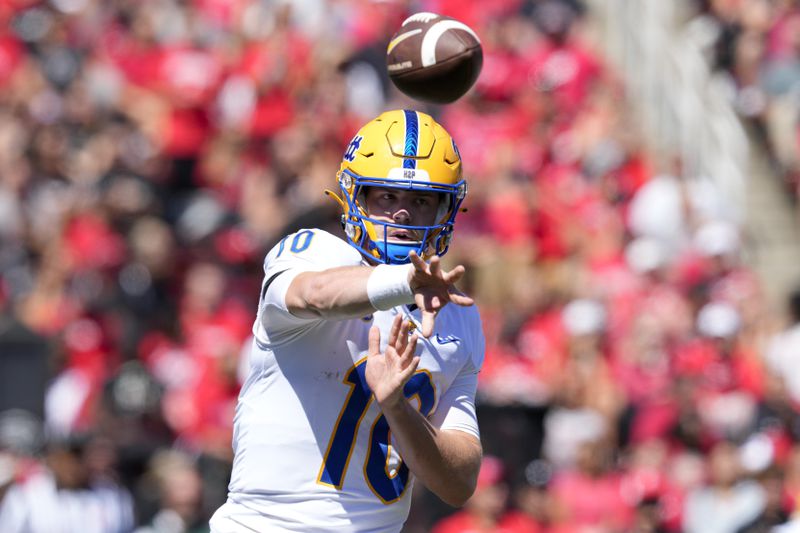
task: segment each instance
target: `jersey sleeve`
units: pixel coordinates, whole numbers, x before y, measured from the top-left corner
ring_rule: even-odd
[[[432,424],[442,430],[458,430],[480,438],[475,407],[475,398],[477,387],[477,372],[469,361],[439,400],[439,404],[431,419]]]
[[[274,246],[267,255],[264,262],[264,275],[259,303],[258,315],[253,330],[256,341],[269,344],[271,338],[281,332],[301,328],[320,320],[319,318],[303,318],[292,315],[287,308],[285,298],[287,290],[296,276],[303,272],[320,271],[343,266],[353,266],[361,264],[361,255],[343,240],[325,231],[316,229],[304,229],[287,236]]]
[[[475,406],[475,399],[478,381],[478,375],[483,363],[485,348],[485,341],[479,316],[473,307],[470,311],[469,330],[475,333],[470,340],[471,346],[469,357],[454,380],[442,395],[436,410],[431,418],[431,423],[441,429],[462,431],[480,439]]]

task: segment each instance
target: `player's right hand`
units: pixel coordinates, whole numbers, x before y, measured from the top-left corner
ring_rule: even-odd
[[[439,311],[448,303],[464,306],[472,306],[475,300],[459,292],[455,285],[464,275],[465,269],[461,264],[449,271],[442,270],[439,256],[433,256],[428,264],[418,255],[412,251],[409,256],[414,267],[409,276],[409,283],[414,295],[415,302],[422,315],[422,335],[427,338],[433,334],[435,318]]]
[[[402,314],[397,314],[392,324],[384,353],[380,349],[380,329],[374,325],[369,331],[369,353],[365,374],[366,381],[376,400],[383,409],[389,408],[404,399],[404,386],[417,369],[420,358],[415,353],[418,335],[409,333],[409,323],[403,320]]]

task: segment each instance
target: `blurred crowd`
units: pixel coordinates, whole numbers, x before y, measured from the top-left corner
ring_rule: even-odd
[[[619,80],[587,37],[585,8],[576,0],[0,0],[0,531],[208,531],[207,518],[226,497],[233,410],[243,380],[265,253],[286,231],[314,226],[338,232],[337,208],[321,192],[332,185],[344,148],[357,128],[387,108],[414,107],[433,114],[459,142],[470,190],[447,261],[467,266],[464,288],[481,306],[488,351],[479,384],[479,416],[487,455],[476,494],[463,511],[453,513],[418,486],[406,532],[677,532],[798,531],[800,522],[800,293],[788,296],[785,311],[766,301],[760,282],[743,261],[743,234],[719,191],[685,173],[679,158],[659,166],[647,152]],[[454,105],[439,107],[412,102],[394,89],[385,73],[385,45],[406,15],[427,10],[455,17],[477,30],[484,48],[484,67],[475,89]],[[729,62],[738,79],[742,93],[769,73],[784,81],[798,60],[797,2],[710,2],[728,47],[748,59],[753,31],[764,46],[754,71],[744,59]],[[753,22],[752,9],[768,7],[769,17]]]
[[[693,23],[708,48],[710,65],[725,75],[729,82],[732,98],[740,115],[753,124],[779,171],[786,179],[787,190],[795,201],[800,197],[800,85],[800,3],[795,0],[693,0],[697,13]]]

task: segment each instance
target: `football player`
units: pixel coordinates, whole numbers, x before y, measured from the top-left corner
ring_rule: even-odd
[[[318,229],[305,229],[284,237],[267,255],[248,378],[241,391],[234,421],[234,461],[227,502],[210,519],[214,533],[274,531],[400,532],[408,514],[415,478],[451,506],[461,506],[474,492],[482,454],[474,404],[477,376],[483,360],[484,340],[479,316],[472,300],[454,288],[465,268],[443,269],[438,258],[447,251],[456,217],[467,190],[456,145],[448,133],[427,114],[408,110],[387,111],[364,126],[347,147],[338,174],[339,195],[327,190],[343,207],[342,221],[347,241]]]

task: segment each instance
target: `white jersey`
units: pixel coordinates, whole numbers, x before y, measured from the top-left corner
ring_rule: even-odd
[[[364,379],[369,327],[376,324],[381,330],[381,343],[385,346],[393,318],[400,312],[420,327],[420,312],[401,306],[361,318],[342,320],[304,319],[289,314],[284,298],[291,281],[301,272],[364,264],[361,255],[345,242],[323,230],[302,230],[283,239],[266,257],[264,282],[255,329],[249,375],[240,393],[234,423],[233,447],[235,454],[228,501],[211,519],[212,531],[274,531],[399,532],[408,515],[413,478],[390,441],[389,428]],[[477,308],[448,305],[439,313],[431,339],[419,338],[417,352],[421,359],[418,370],[405,386],[406,397],[438,428],[461,430],[479,437],[474,405],[477,375],[483,361],[484,341]]]

